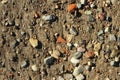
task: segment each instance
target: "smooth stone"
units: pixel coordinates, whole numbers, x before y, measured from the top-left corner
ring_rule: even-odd
[[[3,4],[5,4],[9,1],[7,0],[2,0],[1,3]]]
[[[87,15],[91,15],[92,13],[92,11],[87,11],[89,10],[85,11],[86,16]]]
[[[95,8],[95,4],[93,3],[91,4],[90,5],[91,8]]]
[[[76,35],[77,35],[77,32],[75,28],[73,27],[71,27],[69,31],[71,33],[69,34]]]
[[[94,51],[99,51],[101,48],[101,43],[98,43],[94,45]]]
[[[29,65],[27,61],[23,61],[21,64],[21,67],[24,68],[25,68]]]
[[[78,47],[77,50],[79,52],[83,53],[87,50],[86,49],[82,47]]]
[[[30,38],[29,41],[32,47],[34,48],[38,46],[38,40],[35,38]]]
[[[77,66],[79,67],[75,67],[74,72],[73,70],[73,75],[76,76],[80,74],[81,73],[83,73],[84,69],[82,65]]]
[[[115,61],[118,62],[120,61],[119,57],[115,57]]]
[[[68,80],[73,79],[73,75],[68,73],[63,75],[65,80]]]
[[[80,61],[74,57],[72,57],[70,61],[71,61],[71,63],[75,64],[75,65],[79,63]]]
[[[38,71],[38,69],[36,65],[32,65],[31,67],[33,71]]]
[[[104,33],[105,32],[109,32],[110,30],[110,28],[109,27],[105,27]]]
[[[62,76],[58,76],[57,80],[65,80]]]
[[[76,78],[76,80],[84,80],[85,78],[86,77],[82,74],[80,74],[74,78]]]
[[[46,21],[55,21],[56,20],[56,16],[52,15],[46,15],[42,16],[42,19]]]
[[[93,16],[89,15],[88,18],[89,23],[90,22],[94,22],[95,20],[95,18]]]
[[[85,5],[86,3],[87,5],[87,0],[81,0],[81,4]]]
[[[104,33],[103,30],[100,30],[97,35],[100,36]]]
[[[50,57],[45,58],[44,60],[44,64],[51,65],[54,63],[54,58],[50,56]]]
[[[114,34],[110,34],[109,37],[109,41],[116,41],[116,38]]]
[[[53,50],[53,53],[50,55],[53,57],[57,59],[58,59],[61,54],[60,53],[58,50]]]
[[[115,66],[115,61],[111,61],[110,64],[111,66]]]
[[[69,34],[66,35],[66,40],[67,42],[71,42],[74,36],[75,35]]]
[[[78,9],[82,8],[82,4],[80,3],[78,3],[76,4]]]
[[[83,53],[79,52],[75,52],[74,55],[75,58],[78,59],[82,57]]]

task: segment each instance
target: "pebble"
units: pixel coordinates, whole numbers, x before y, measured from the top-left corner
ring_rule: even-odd
[[[83,53],[79,52],[75,52],[74,56],[76,59],[80,59],[82,57]]]
[[[16,47],[18,42],[15,40],[14,40],[10,43],[10,47],[15,48]]]
[[[82,65],[77,66],[79,67],[75,67],[74,72],[73,70],[73,75],[76,76],[80,74],[81,73],[83,73],[84,69]]]
[[[71,61],[71,63],[75,64],[75,65],[79,63],[80,62],[78,58],[77,60],[75,57],[72,57],[70,61]]]
[[[66,40],[67,42],[71,42],[74,36],[75,35],[69,34],[66,35]]]
[[[84,55],[88,58],[93,58],[95,56],[94,52],[91,52],[89,51],[85,53],[87,55]]]
[[[118,62],[120,61],[119,57],[115,57],[115,61]]]
[[[100,30],[97,35],[100,36],[105,32],[102,30]]]
[[[52,21],[52,22],[56,20],[56,16],[52,15],[45,15],[41,17],[43,18],[42,19],[46,21]]]
[[[85,5],[87,2],[87,0],[81,0],[81,4]]]
[[[76,4],[78,9],[81,9],[82,8],[82,4],[80,3],[78,3]]]
[[[78,45],[79,47],[78,43],[74,43],[74,45],[77,49]]]
[[[77,50],[79,52],[83,53],[87,50],[86,49],[82,47],[78,47]]]
[[[85,68],[88,72],[89,71],[91,70],[91,67],[88,65],[86,65]]]
[[[76,79],[77,80],[85,80],[85,76],[83,74],[79,74],[79,75],[75,77]]]
[[[89,15],[88,18],[89,23],[90,22],[94,22],[95,20],[95,18],[93,16]]]
[[[91,15],[92,13],[92,11],[88,10],[86,10],[85,13],[87,15]]]
[[[70,51],[72,48],[72,44],[71,43],[67,43],[67,45],[69,48]]]
[[[53,50],[53,54],[52,52],[51,56],[57,59],[59,58],[60,54],[61,53],[57,50]]]
[[[24,68],[28,67],[29,63],[27,61],[23,61],[21,64],[21,67]]]
[[[8,0],[2,0],[1,3],[4,4],[8,3]]]
[[[30,38],[29,41],[32,47],[34,48],[38,46],[38,40],[35,38]]]
[[[104,33],[105,32],[109,32],[110,30],[110,28],[109,27],[105,27]]]
[[[33,71],[38,71],[38,69],[36,65],[32,65],[31,67]]]
[[[44,64],[46,64],[50,66],[51,65],[54,63],[54,58],[50,56],[50,57],[45,58],[44,60]]]
[[[68,73],[63,75],[65,80],[68,80],[72,79],[73,80],[73,75]]]
[[[57,80],[63,80],[65,79],[61,76],[58,76]]]
[[[111,66],[115,66],[116,61],[115,63],[115,61],[111,61],[110,64]]]
[[[114,34],[110,34],[109,37],[109,41],[116,41],[116,38]]]
[[[118,55],[120,51],[116,49],[113,49],[110,55],[110,57],[114,57]]]
[[[75,28],[73,27],[71,27],[69,31],[70,33],[71,34],[76,36],[77,34],[77,32]]]
[[[95,4],[93,3],[91,4],[90,5],[91,8],[95,8]]]
[[[98,43],[94,45],[94,51],[99,51],[101,48],[101,43]]]

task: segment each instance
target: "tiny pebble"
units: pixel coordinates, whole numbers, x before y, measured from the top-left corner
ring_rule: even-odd
[[[80,74],[81,73],[83,73],[84,69],[82,65],[77,66],[79,67],[75,67],[74,72],[73,70],[73,75],[76,76]]]
[[[87,0],[81,0],[81,4],[85,5],[87,2]]]
[[[80,3],[78,3],[76,4],[78,9],[82,8],[82,4]]]
[[[110,64],[111,66],[115,66],[115,61],[111,61]]]
[[[85,78],[86,77],[82,74],[78,74],[80,75],[76,76],[76,80],[84,80]]]
[[[52,65],[54,62],[54,58],[50,56],[51,57],[48,57],[44,59],[44,63],[48,65]]]
[[[92,13],[92,11],[90,11],[86,10],[85,13],[87,15],[91,15]]]
[[[29,41],[32,47],[34,48],[38,46],[38,40],[35,38],[30,38]]]
[[[115,61],[118,62],[119,62],[120,58],[119,60],[119,57],[115,57]]]
[[[74,57],[72,57],[70,61],[71,61],[71,63],[75,64],[75,65],[79,63],[80,61]]]
[[[109,40],[112,41],[116,41],[116,38],[114,34],[110,34],[109,36]]]
[[[32,65],[31,67],[33,71],[38,71],[38,69],[36,65]]]
[[[90,5],[91,8],[95,8],[95,4],[93,3],[91,4]]]
[[[74,55],[75,58],[78,59],[82,57],[83,53],[79,52],[75,52]]]
[[[21,64],[21,67],[24,68],[25,68],[29,65],[27,61],[23,61]]]
[[[104,33],[103,30],[100,30],[97,35],[100,36]]]
[[[7,0],[2,0],[1,3],[3,4],[5,4],[9,1]]]
[[[95,18],[93,16],[89,15],[88,18],[89,23],[90,22],[94,22],[95,20]]]
[[[52,21],[52,22],[56,20],[56,16],[52,15],[45,15],[41,17],[43,18],[42,19],[46,21]]]
[[[70,31],[70,34],[75,35],[77,35],[77,32],[75,28],[73,27],[71,27],[69,31]]]

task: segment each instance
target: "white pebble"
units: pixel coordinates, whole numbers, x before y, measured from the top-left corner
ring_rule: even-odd
[[[38,71],[38,69],[36,65],[32,65],[31,67],[33,71]]]

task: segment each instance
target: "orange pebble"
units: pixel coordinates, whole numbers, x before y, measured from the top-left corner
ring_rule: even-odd
[[[77,8],[76,4],[70,4],[68,7],[68,12],[72,12]]]
[[[56,42],[59,43],[65,43],[66,41],[60,36],[59,35]]]
[[[86,55],[84,55],[88,58],[93,58],[95,56],[94,52],[86,52]]]

